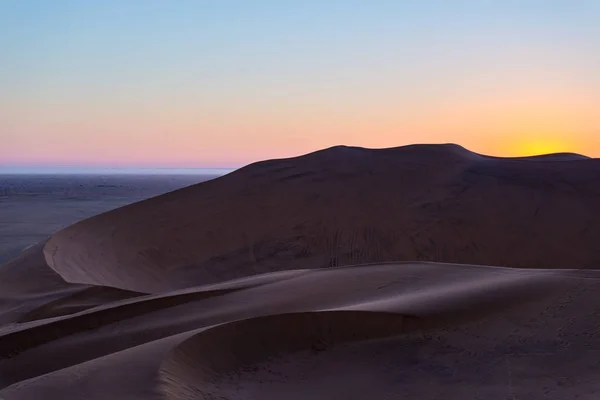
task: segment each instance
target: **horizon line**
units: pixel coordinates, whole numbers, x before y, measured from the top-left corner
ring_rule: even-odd
[[[0,175],[95,175],[99,174],[120,175],[224,175],[239,168],[217,167],[113,167],[91,166],[16,166],[0,165]]]

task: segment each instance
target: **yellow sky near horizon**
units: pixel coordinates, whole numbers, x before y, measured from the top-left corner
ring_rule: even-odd
[[[485,2],[472,0],[409,2],[383,0],[330,2],[308,0],[297,4],[268,0],[238,3],[232,8],[219,1],[206,8],[195,2],[166,2],[149,0],[144,8],[139,3],[111,0],[74,6],[72,2],[59,0],[52,4],[13,2],[0,16],[0,43],[5,57],[0,65],[0,165],[46,165],[188,167],[236,167],[262,159],[289,157],[340,144],[376,148],[422,143],[456,143],[472,151],[497,156],[520,156],[569,151],[600,158],[600,2]]]
[[[96,113],[87,110],[71,113],[61,110],[39,112],[31,119],[14,121],[3,128],[23,132],[22,136],[5,144],[11,152],[0,150],[3,163],[32,164],[197,166],[237,166],[261,159],[293,156],[339,144],[374,148],[391,147],[417,143],[456,143],[476,152],[496,156],[520,156],[564,152],[573,152],[595,157],[600,156],[600,136],[596,129],[597,120],[592,105],[577,104],[570,109],[560,104],[499,104],[495,103],[457,104],[428,111],[415,108],[396,112],[394,108],[385,109],[345,110],[327,112],[317,109],[297,110],[294,117],[281,110],[270,115],[252,111],[219,115],[207,120],[193,113],[175,109],[164,112],[133,111],[128,113],[112,110]],[[31,135],[27,133],[45,131],[45,135]]]

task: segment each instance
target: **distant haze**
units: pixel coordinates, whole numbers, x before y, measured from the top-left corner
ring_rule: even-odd
[[[11,0],[2,2],[0,17],[0,165],[23,166],[39,165],[112,166],[124,168],[144,166],[186,168],[213,167],[235,168],[260,159],[292,156],[338,144],[371,147],[386,147],[417,143],[458,143],[475,152],[504,156],[570,152],[600,157],[600,22],[600,0],[511,0],[501,1],[435,0],[419,1],[381,0],[283,1],[277,0],[135,1]]]
[[[71,174],[80,175],[157,175],[224,175],[233,171],[233,169],[221,168],[136,168],[132,167],[128,168],[87,167],[83,166],[79,167],[34,167],[16,166],[4,167],[0,166],[0,175],[20,174],[33,175],[67,175]]]

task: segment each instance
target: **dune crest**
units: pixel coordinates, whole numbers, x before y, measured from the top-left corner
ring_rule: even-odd
[[[228,280],[250,275],[290,269],[318,268],[376,262],[413,260],[533,268],[596,268],[600,261],[596,246],[600,238],[600,160],[572,158],[562,155],[531,158],[497,158],[478,155],[456,145],[414,145],[388,149],[368,149],[339,146],[294,158],[259,162],[222,177],[129,206],[80,222],[52,236],[43,250],[48,264],[68,282],[108,286],[128,290],[153,293]]]
[[[497,158],[476,154],[454,144],[375,149],[338,146],[298,157],[252,164],[228,175],[90,218],[67,228],[0,267],[0,398],[5,400],[68,399],[174,400],[179,399],[423,399],[596,399],[600,393],[597,356],[600,352],[600,254],[596,251],[600,236],[600,161],[566,154],[521,158]]]
[[[187,290],[174,296],[186,295],[185,301],[172,302],[167,295],[141,297],[119,302],[135,304],[136,313],[123,313],[120,306],[104,306],[72,315],[72,326],[86,322],[77,315],[106,315],[113,308],[113,321],[74,332],[49,320],[22,327],[21,332],[0,334],[3,349],[22,335],[52,338],[0,361],[0,374],[6,382],[0,396],[6,399],[32,399],[44,392],[50,398],[70,398],[86,394],[86,398],[173,399],[203,399],[212,396],[225,399],[276,398],[323,398],[353,394],[354,398],[438,398],[442,393],[452,399],[482,393],[493,399],[503,399],[507,396],[560,399],[576,394],[587,398],[600,390],[593,368],[600,345],[595,315],[600,311],[600,275],[598,271],[552,270],[528,270],[457,265],[388,263],[384,264],[305,271],[295,274],[278,274],[234,283]],[[537,374],[542,373],[549,384],[542,392]],[[511,386],[506,382],[508,364],[513,372]],[[34,326],[47,330],[29,333]],[[68,315],[55,320],[69,323]],[[65,355],[59,358],[48,358],[58,352]],[[464,287],[468,298],[460,298]],[[361,382],[373,389],[365,391]],[[39,360],[33,369],[31,360]]]
[[[177,346],[161,365],[160,372],[161,387],[167,399],[179,399],[219,397],[222,393],[217,383],[222,377],[244,368],[277,356],[281,354],[306,350],[319,353],[334,345],[395,336],[419,327],[418,319],[397,314],[393,314],[357,311],[324,311],[312,313],[283,314],[244,320],[215,327],[196,335]],[[289,329],[292,325],[303,329]]]

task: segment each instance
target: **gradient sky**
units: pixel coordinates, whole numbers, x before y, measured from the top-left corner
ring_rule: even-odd
[[[259,159],[291,156],[338,144],[385,147],[416,143],[455,142],[477,152],[505,156],[568,151],[600,157],[600,0],[399,1],[369,0],[193,0],[91,0],[0,0],[0,165],[42,166],[47,165],[183,167],[236,167]]]

